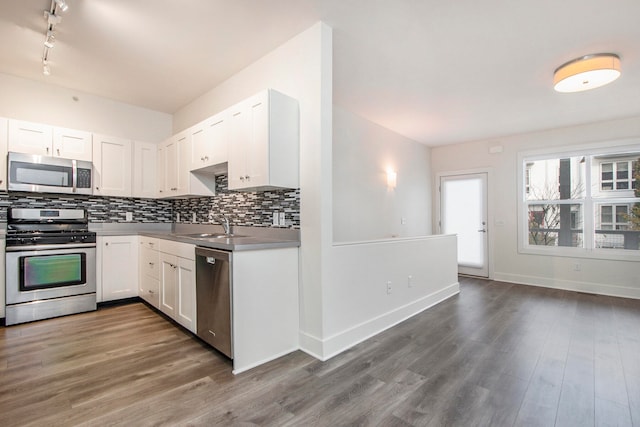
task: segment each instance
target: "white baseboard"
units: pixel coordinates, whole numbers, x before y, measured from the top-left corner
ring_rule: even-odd
[[[610,296],[636,299],[640,299],[640,288],[633,288],[596,283],[546,278],[541,277],[506,273],[494,272],[493,280],[525,285],[536,286],[557,289],[581,292]]]
[[[254,368],[265,363],[272,361],[291,353],[298,350],[297,346],[296,348],[292,348],[271,356],[265,359],[252,363],[248,365],[239,367],[237,369],[234,365],[234,369],[232,371],[233,374],[236,375]]]
[[[456,282],[438,291],[412,302],[359,324],[323,340],[300,331],[300,346],[302,351],[320,360],[325,361],[362,342],[443,301],[459,293],[459,283]]]

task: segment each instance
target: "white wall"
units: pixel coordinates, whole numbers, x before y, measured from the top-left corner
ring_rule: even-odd
[[[61,87],[4,74],[0,74],[0,116],[22,120],[42,123],[142,141],[157,143],[171,135],[172,125],[172,116],[167,114]]]
[[[331,262],[332,269],[330,279],[326,284],[326,305],[332,309],[325,322],[325,333],[321,345],[323,352],[319,357],[326,359],[458,293],[459,289],[457,273],[457,253],[456,238],[453,234],[411,238],[400,238],[350,244],[337,244],[333,246]],[[387,282],[391,282],[389,291]]]
[[[300,177],[301,199],[301,253],[300,314],[301,344],[305,349],[307,336],[323,337],[323,283],[327,280],[328,254],[332,239],[331,212],[331,140],[332,76],[332,30],[323,23],[318,23],[284,44],[175,113],[174,118],[174,132],[184,129],[266,88],[273,88],[298,100],[300,111]]]
[[[512,136],[491,140],[432,148],[432,171],[434,176],[439,173],[484,168],[491,170],[489,186],[489,203],[494,219],[489,225],[490,245],[493,249],[490,258],[494,270],[493,278],[499,280],[604,294],[640,298],[640,262],[532,255],[518,253],[517,232],[517,156],[518,152],[550,147],[566,146],[640,137],[640,117]],[[503,146],[502,153],[489,154],[489,146]],[[575,262],[580,264],[580,271],[574,271]],[[435,211],[433,220],[437,221],[439,214]],[[435,190],[436,183],[434,178],[434,197],[438,194]]]
[[[431,234],[431,193],[430,148],[406,138],[335,105],[333,105],[333,242],[361,241],[392,237],[423,236]],[[396,189],[388,189],[386,172],[389,167],[398,173]]]

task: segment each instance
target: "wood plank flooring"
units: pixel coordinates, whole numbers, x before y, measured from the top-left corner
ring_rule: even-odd
[[[298,352],[234,377],[228,360],[141,303],[107,308],[94,312],[9,327],[0,328],[0,426],[150,425],[437,426],[640,426],[640,301],[462,278],[460,294],[324,363]]]

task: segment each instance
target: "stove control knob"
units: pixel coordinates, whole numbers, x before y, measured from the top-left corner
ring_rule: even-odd
[[[71,236],[70,235],[69,240],[72,242],[77,240],[77,237],[75,236]]]
[[[31,237],[30,241],[32,242],[36,242],[38,239],[35,237]]]

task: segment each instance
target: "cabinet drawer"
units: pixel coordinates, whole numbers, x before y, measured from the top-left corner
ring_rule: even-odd
[[[139,238],[141,247],[142,247],[157,251],[159,248],[159,244],[158,239],[149,237],[141,236]]]
[[[195,245],[191,244],[161,239],[159,243],[160,245],[160,252],[166,253],[191,260],[195,260]]]
[[[159,309],[159,292],[160,288],[158,279],[155,279],[148,276],[142,276],[141,281],[139,292],[139,296],[153,306]]]
[[[140,267],[141,277],[148,276],[159,280],[159,252],[148,248],[143,246],[142,250],[141,263]]]

